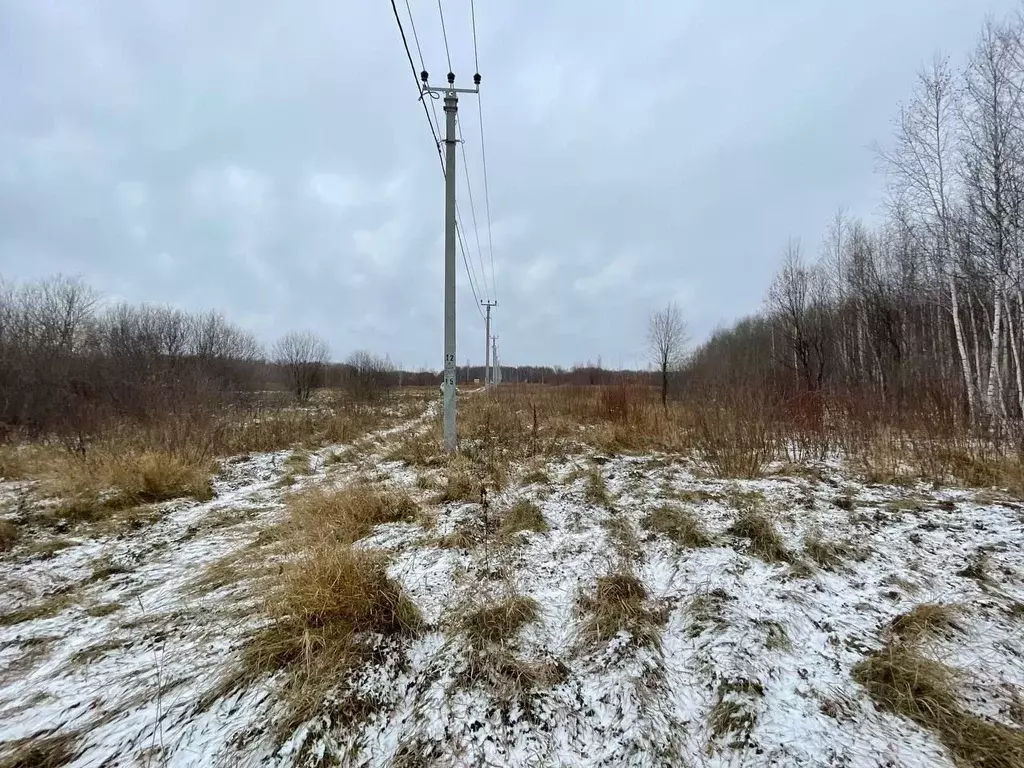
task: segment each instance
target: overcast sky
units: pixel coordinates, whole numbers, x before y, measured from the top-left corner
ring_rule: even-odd
[[[337,359],[360,347],[387,354],[408,368],[442,366],[443,187],[438,161],[389,2],[202,0],[0,0],[0,276],[21,281],[62,272],[80,275],[110,298],[219,310],[268,341],[289,329],[313,329],[328,339]],[[785,240],[792,234],[814,253],[828,219],[839,204],[868,219],[877,214],[885,196],[870,144],[888,138],[899,101],[909,94],[917,69],[939,49],[962,62],[987,15],[1001,16],[1016,9],[1016,0],[721,0],[476,2],[493,241],[494,285],[491,280],[476,102],[463,96],[460,112],[483,254],[480,266],[465,180],[459,169],[461,210],[481,293],[498,300],[495,325],[504,362],[571,364],[601,357],[605,366],[640,366],[648,315],[672,299],[682,306],[698,342],[715,326],[758,309]],[[456,84],[469,86],[474,69],[468,0],[443,0]],[[410,0],[428,71],[440,83],[447,69],[436,0]],[[461,262],[459,266],[459,362],[483,358],[483,326]],[[404,0],[397,0],[418,67]]]

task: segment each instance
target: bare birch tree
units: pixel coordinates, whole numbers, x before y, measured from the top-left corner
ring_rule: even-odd
[[[670,373],[676,370],[683,362],[688,338],[687,326],[680,309],[674,302],[670,302],[664,309],[656,311],[650,318],[647,341],[652,360],[660,373],[662,405],[667,407],[667,401]]]

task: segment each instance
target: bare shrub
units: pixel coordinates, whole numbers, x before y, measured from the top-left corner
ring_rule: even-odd
[[[394,366],[388,358],[375,355],[365,350],[358,350],[350,355],[345,364],[342,376],[343,387],[353,400],[359,402],[373,402],[385,398],[390,392],[395,380]]]
[[[326,341],[309,331],[290,332],[278,340],[273,347],[272,356],[277,365],[283,370],[289,389],[301,403],[308,401],[314,389],[321,383],[325,367],[328,361],[330,352]]]
[[[758,408],[744,407],[734,404],[726,406],[709,404],[696,412],[696,446],[702,457],[718,477],[757,478],[762,476],[765,465],[775,457],[777,452],[777,437],[773,425],[769,422],[766,412]]]

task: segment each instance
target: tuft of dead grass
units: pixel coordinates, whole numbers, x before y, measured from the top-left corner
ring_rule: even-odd
[[[131,569],[124,564],[116,562],[108,557],[101,557],[94,563],[92,573],[88,580],[89,583],[105,580],[115,575],[129,573]]]
[[[935,635],[947,635],[963,631],[964,627],[958,619],[961,608],[954,604],[934,604],[924,603],[916,606],[911,610],[895,617],[890,623],[889,628],[892,635],[905,643],[913,643]]]
[[[47,734],[4,742],[2,746],[6,748],[6,753],[0,757],[0,768],[59,768],[73,762],[81,752],[78,745],[78,733],[70,731],[55,730]]]
[[[283,734],[312,716],[322,705],[327,694],[344,686],[350,672],[372,660],[375,644],[416,634],[423,623],[418,611],[398,585],[387,577],[387,559],[381,554],[351,546],[370,532],[376,524],[412,519],[419,509],[407,495],[361,483],[338,489],[315,489],[289,498],[291,518],[283,543],[295,550],[294,556],[280,566],[280,573],[264,604],[269,624],[246,642],[237,669],[199,701],[200,710],[216,699],[269,674],[285,671],[286,712],[278,726]],[[228,572],[238,570],[235,563],[228,563]]]
[[[14,548],[20,537],[20,530],[16,524],[8,520],[0,520],[0,552],[7,552]]]
[[[73,601],[70,592],[62,592],[45,597],[41,602],[26,607],[17,609],[0,615],[0,626],[10,626],[36,620],[51,618],[66,608]]]
[[[468,471],[460,468],[453,468],[447,475],[446,480],[441,492],[436,499],[437,503],[460,502],[480,502],[480,484],[476,482]]]
[[[878,708],[909,719],[921,726],[936,733],[957,764],[969,768],[1016,768],[1024,764],[1024,731],[982,718],[964,709],[960,704],[955,693],[956,673],[947,666],[922,656],[913,643],[889,642],[881,649],[855,665],[853,671],[853,679],[864,686]]]
[[[522,485],[531,485],[536,484],[545,486],[550,485],[551,481],[550,475],[543,469],[533,469],[523,476],[521,481]]]
[[[733,599],[723,588],[719,587],[712,590],[706,590],[695,595],[691,602],[690,611],[692,622],[686,633],[693,639],[709,629],[719,631],[729,624],[724,617],[724,611],[726,603]]]
[[[290,475],[295,476],[308,474],[310,471],[310,465],[311,455],[307,450],[300,448],[293,451],[284,462],[284,466]]]
[[[979,548],[968,560],[967,564],[963,568],[956,572],[958,576],[974,579],[983,587],[991,584],[992,580],[990,574],[990,555],[983,548]]]
[[[683,546],[696,548],[709,546],[713,543],[710,536],[693,513],[681,507],[664,505],[658,508],[644,518],[643,525],[650,530],[661,533],[673,541]]]
[[[715,701],[709,714],[708,723],[712,739],[721,740],[728,736],[731,738],[727,745],[732,748],[743,748],[749,746],[751,733],[757,722],[756,702],[764,695],[763,687],[758,681],[744,678],[722,680],[717,687]]]
[[[385,455],[385,459],[389,461],[398,461],[413,467],[429,467],[438,465],[442,463],[441,452],[441,435],[439,427],[422,432],[408,431],[402,434]]]
[[[727,531],[732,535],[747,539],[750,543],[751,551],[767,562],[777,562],[792,563],[796,560],[793,555],[785,546],[780,535],[773,522],[761,511],[753,509],[747,509],[741,513]]]
[[[539,615],[539,607],[533,598],[516,595],[493,605],[484,606],[470,612],[462,619],[461,626],[471,644],[477,649],[490,644],[505,644],[511,641],[523,626],[536,620]]]
[[[30,462],[25,455],[23,447],[10,445],[0,445],[0,479],[9,480],[16,480],[23,479],[29,475]]]
[[[382,556],[341,545],[330,535],[308,549],[300,559],[284,568],[278,586],[267,599],[267,611],[272,619],[271,624],[253,636],[243,651],[240,668],[218,693],[225,693],[268,674],[284,670],[289,674],[285,695],[288,713],[281,727],[287,730],[309,718],[322,703],[327,692],[343,684],[349,673],[372,656],[372,638],[415,635],[422,624],[420,614],[398,585],[386,576],[386,562]]]
[[[488,696],[504,702],[520,701],[523,694],[529,691],[552,686],[564,682],[568,677],[569,671],[567,666],[558,660],[529,661],[516,656],[512,648],[501,645],[474,649],[468,656],[466,665],[458,676],[458,686],[468,688],[478,687],[486,690]]]
[[[592,504],[603,506],[611,506],[611,500],[608,488],[603,476],[597,467],[591,467],[585,474],[586,481],[584,487],[584,496],[585,500]]]
[[[359,483],[338,489],[315,488],[296,495],[289,500],[292,521],[298,528],[332,538],[340,543],[352,543],[368,535],[376,525],[397,522],[410,522],[416,519],[419,507],[405,492],[380,489],[367,483]]]
[[[592,595],[582,595],[578,602],[579,609],[587,615],[582,628],[582,636],[591,643],[606,643],[621,632],[627,632],[635,643],[642,645],[658,645],[660,641],[659,628],[666,618],[646,606],[647,594],[645,587],[634,575],[625,571],[619,571],[598,578],[596,588]]]
[[[849,547],[842,543],[828,540],[824,538],[820,530],[815,528],[808,532],[804,539],[804,550],[809,557],[822,568],[829,569],[834,569],[841,565],[849,553]]]
[[[526,499],[521,499],[506,512],[500,528],[500,536],[511,537],[523,531],[532,531],[538,533],[545,533],[550,529],[539,507],[534,503]]]

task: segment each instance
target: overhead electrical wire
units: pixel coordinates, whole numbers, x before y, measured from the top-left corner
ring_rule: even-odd
[[[465,149],[465,143],[462,138],[461,125],[461,120],[458,126],[460,147],[462,152],[464,173],[471,210],[471,214],[478,255],[480,271],[484,278],[483,283],[485,298],[489,298],[490,293],[487,289],[486,276],[486,272],[483,261],[483,252],[480,241],[479,227],[478,227],[472,188],[468,167],[468,162]]]
[[[392,9],[400,34],[414,80],[435,144],[443,178],[447,178],[439,135],[440,127],[433,98],[431,100],[431,110],[427,108],[428,95],[423,93],[405,32],[395,0],[391,0]],[[460,223],[461,217],[456,203],[456,235],[478,314],[484,318],[471,264],[471,260],[467,257],[463,233]],[[421,65],[421,70],[425,70],[425,64],[409,2],[405,0],[411,28]],[[448,49],[446,32],[444,32],[446,53]],[[441,12],[442,28],[444,33],[443,12]],[[433,110],[434,120],[430,119]],[[440,0],[439,1],[439,11],[441,11]],[[451,67],[449,54],[448,60]]]
[[[441,0],[438,0],[438,7],[445,49],[449,72],[453,72],[445,24]]]
[[[483,119],[481,94],[477,93],[478,117],[480,136],[481,158],[483,175],[488,246],[488,250],[491,272],[491,284],[492,298],[496,301],[497,295],[494,265],[493,243],[489,197],[489,189]],[[479,73],[478,45],[475,18],[475,0],[470,0],[471,20],[475,70]]]

